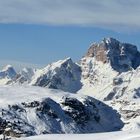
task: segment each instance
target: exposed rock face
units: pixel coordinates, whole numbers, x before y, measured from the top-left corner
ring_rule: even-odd
[[[89,48],[87,53],[86,56],[91,57],[95,57],[97,61],[103,61],[101,62],[106,63],[108,61],[107,54],[106,53],[107,49],[103,41],[101,44],[94,44]]]
[[[107,63],[109,62],[111,64],[112,68],[119,72],[123,71],[127,71],[131,69],[132,68],[136,69],[140,64],[140,52],[138,51],[136,46],[126,43],[122,43],[115,39],[111,38],[106,38],[108,39],[104,39],[101,43],[97,44],[96,43],[91,46],[88,51],[86,55],[88,57],[93,57],[98,61],[102,61],[103,63]]]
[[[95,121],[99,122],[100,120],[99,111],[94,103],[91,101],[90,100],[85,102],[84,104],[78,100],[74,98],[70,98],[66,97],[67,98],[64,98],[61,104],[64,106],[68,107],[67,108],[65,111],[66,115],[67,114],[74,119],[76,123],[80,124],[84,124],[89,121],[93,119],[94,117]]]

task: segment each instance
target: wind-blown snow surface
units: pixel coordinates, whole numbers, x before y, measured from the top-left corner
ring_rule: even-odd
[[[48,135],[50,134],[37,136],[25,138],[18,139],[21,140],[140,140],[140,131],[128,131],[126,132],[116,132],[102,133],[92,134],[88,134],[70,135],[71,134],[67,135],[69,134],[65,135],[64,134],[62,135]]]

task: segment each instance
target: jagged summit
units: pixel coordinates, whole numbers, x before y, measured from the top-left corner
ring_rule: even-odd
[[[126,43],[122,43],[117,40],[113,38],[105,38],[99,43],[95,43],[91,45],[87,52],[86,57],[93,57],[98,61],[102,61],[104,63],[110,63],[113,69],[120,72],[121,71],[127,71],[131,69],[131,68],[136,69],[140,64],[140,52],[138,51],[136,46],[131,44]]]
[[[111,44],[114,43],[119,43],[119,41],[117,39],[110,37],[106,38],[104,38],[103,41],[108,44],[111,43]]]
[[[68,57],[63,60],[60,61],[64,63],[65,62],[71,62],[72,61],[71,57]]]
[[[63,91],[75,92],[80,89],[82,85],[81,84],[80,80],[81,76],[81,70],[79,66],[73,62],[71,58],[67,58],[63,60],[60,60],[51,64],[47,65],[44,69],[38,70],[35,74],[30,84],[36,86],[47,87],[51,88],[65,90]]]

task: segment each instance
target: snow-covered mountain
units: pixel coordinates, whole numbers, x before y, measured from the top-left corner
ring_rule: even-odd
[[[68,58],[64,60],[61,60],[57,62],[50,64],[43,69],[36,71],[36,72],[30,84],[31,85],[45,87],[57,89],[60,89],[64,91],[73,92],[73,93],[77,91],[81,88],[82,85],[80,80],[81,78],[81,69],[78,65],[73,62],[71,58]]]
[[[104,63],[109,63],[113,69],[120,72],[125,71],[127,71],[131,69],[132,68],[136,69],[140,64],[140,60],[139,62],[140,56],[140,52],[138,51],[136,46],[126,43],[122,43],[117,40],[113,38],[105,38],[99,43],[94,43],[89,49],[86,55],[86,57],[94,57],[96,61],[100,61]]]
[[[27,80],[31,81],[31,80],[34,75],[36,71],[36,69],[28,68],[24,68],[20,71],[20,75],[21,75],[27,79]]]
[[[17,72],[16,71],[11,65],[7,65],[7,66],[3,68],[0,72],[0,85],[4,85],[19,84],[17,85],[22,84],[29,84],[31,82],[32,78],[34,75],[36,71],[36,69],[30,68],[23,68],[21,71]]]
[[[0,85],[4,85],[8,83],[9,81],[14,80],[14,79],[17,75],[16,71],[15,70],[11,65],[7,65],[7,66],[3,68],[0,72]]]
[[[140,54],[136,47],[136,46],[125,43],[120,43],[120,42],[116,40],[111,38],[102,40],[99,44],[96,43],[92,45],[89,49],[87,54],[81,59],[80,63],[82,71],[81,81],[83,85],[81,89],[78,91],[79,95],[83,93],[87,95],[92,96],[102,101],[103,101],[114,108],[118,110],[122,117],[122,119],[125,123],[124,130],[128,129],[132,129],[139,128],[140,118],[140,110],[139,112],[140,104]]]
[[[11,84],[29,84],[31,82],[32,78],[37,70],[32,68],[23,68],[18,74],[16,78],[12,81],[11,80]]]
[[[0,87],[0,94],[2,105],[5,100],[8,104],[4,107],[1,107],[2,114],[6,114],[0,117],[3,120],[8,120],[12,126],[16,124],[11,121],[11,117],[16,123],[17,127],[14,127],[14,131],[18,129],[19,132],[27,135],[31,135],[47,133],[76,133],[101,132],[119,130],[125,130],[140,129],[140,57],[140,53],[135,45],[133,45],[126,43],[122,43],[115,39],[111,38],[105,38],[99,43],[95,43],[90,47],[85,55],[78,63],[74,63],[71,58],[69,58],[55,62],[46,66],[45,68],[37,70],[26,68],[17,73],[15,71],[11,66],[9,66],[0,72],[0,85],[8,85]],[[19,101],[18,103],[9,101],[7,95],[12,96]],[[21,122],[18,125],[17,121]],[[70,93],[66,93],[64,92],[72,92]],[[13,118],[16,117],[16,120]],[[3,125],[7,125],[7,123]]]
[[[140,71],[139,72],[140,60],[140,54],[136,47],[136,46],[125,43],[121,43],[118,41],[112,38],[107,38],[102,41],[98,44],[96,43],[91,46],[88,51],[86,55],[81,59],[80,64],[82,70],[82,74],[81,79],[83,85],[79,92],[83,92],[88,94],[93,94],[99,98],[103,100],[108,93],[109,93],[109,89],[112,90],[120,86],[120,85],[124,87],[129,84],[134,81],[130,79],[135,79],[139,77],[131,78],[135,75],[139,75]],[[137,89],[138,88],[140,84],[138,78],[134,85],[137,85]],[[115,96],[119,96],[118,94],[112,93],[112,98]],[[115,90],[118,91],[118,89]]]
[[[56,90],[46,89],[37,87],[21,86],[4,86],[0,88],[0,133],[4,133],[7,135],[18,137],[52,133],[87,133],[104,132],[120,130],[123,126],[123,122],[120,119],[120,115],[112,108],[102,102],[91,97],[81,95],[77,95]]]

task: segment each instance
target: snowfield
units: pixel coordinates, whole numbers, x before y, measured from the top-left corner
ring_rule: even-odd
[[[140,131],[129,131],[125,132],[113,132],[105,133],[89,134],[82,134],[76,135],[78,134],[69,135],[71,134],[65,134],[51,135],[47,134],[49,135],[44,135],[36,136],[25,138],[17,139],[20,140],[140,140]]]

